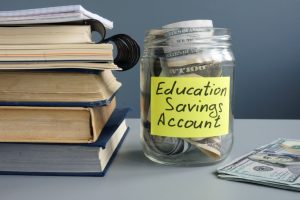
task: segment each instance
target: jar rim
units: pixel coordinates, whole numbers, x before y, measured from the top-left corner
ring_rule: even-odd
[[[188,27],[184,26],[180,26],[175,28],[170,28],[166,27],[168,28],[163,27],[159,28],[154,28],[146,29],[145,32],[147,33],[151,31],[167,31],[181,29],[195,29],[202,30],[200,29],[205,30],[223,30],[229,32],[229,28],[215,27],[202,27],[192,26]]]
[[[213,47],[228,48],[230,45],[230,38],[231,38],[230,34],[229,29],[225,28],[205,27],[177,27],[175,28],[165,28],[151,29],[147,30],[144,41],[145,45],[149,48],[161,47],[172,46],[183,46],[181,45],[200,46]]]

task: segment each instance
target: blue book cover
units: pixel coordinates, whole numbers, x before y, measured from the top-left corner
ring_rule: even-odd
[[[87,102],[18,102],[20,101],[12,102],[14,101],[8,102],[4,101],[0,101],[0,106],[24,106],[43,107],[89,107],[104,106],[110,104],[117,92],[110,97],[110,98],[97,101]]]

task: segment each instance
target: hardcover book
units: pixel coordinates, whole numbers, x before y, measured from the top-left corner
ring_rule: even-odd
[[[125,116],[129,109],[116,109],[102,130],[98,139],[94,143],[88,144],[51,144],[17,143],[0,143],[0,174],[12,174],[35,175],[66,175],[89,176],[103,176],[112,162],[128,131],[128,128],[125,121]]]
[[[59,25],[55,26],[51,25],[39,25],[41,26],[23,27],[0,27],[0,44],[5,45],[40,44],[44,45],[49,44],[67,44],[80,43],[78,44],[85,43],[92,43],[91,26],[89,25]]]
[[[109,105],[89,108],[81,107],[31,107],[29,106],[25,107],[17,106],[0,106],[0,142],[27,142],[50,143],[90,143],[95,142],[98,138],[100,133],[116,106],[115,99]]]
[[[27,49],[21,49],[15,45],[15,48],[8,46],[9,49],[0,49],[0,62],[39,62],[62,61],[66,62],[68,61],[75,62],[73,61],[96,62],[100,62],[104,63],[113,61],[112,48],[112,44],[94,44],[94,46],[99,48],[90,48],[86,45],[84,45],[88,48],[83,48],[81,47],[77,48],[76,46],[72,48],[72,45],[64,45],[64,47],[60,47],[59,45],[50,47],[52,46],[49,45],[44,48],[42,44],[38,47],[30,49],[30,45]]]
[[[0,71],[0,105],[4,105],[9,106],[13,105],[24,106],[79,106],[83,107],[90,106],[100,106],[108,104],[121,86],[121,83],[117,81],[115,77],[110,70],[100,71],[88,71],[84,72],[80,71],[72,71],[66,70],[62,71],[44,70],[33,71],[25,70],[19,70],[17,71]]]

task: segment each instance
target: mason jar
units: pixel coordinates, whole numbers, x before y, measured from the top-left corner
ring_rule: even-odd
[[[220,28],[186,27],[178,27],[174,28],[168,28],[154,29],[147,31],[144,41],[144,50],[140,65],[141,138],[145,156],[155,162],[168,165],[203,165],[216,163],[227,157],[233,145],[233,123],[232,102],[233,92],[234,58],[230,46],[230,35],[228,29]]]

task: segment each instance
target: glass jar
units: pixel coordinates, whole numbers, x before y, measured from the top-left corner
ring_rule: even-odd
[[[230,35],[227,29],[221,28],[186,27],[152,29],[147,32],[144,41],[144,50],[140,65],[141,115],[141,137],[145,156],[155,162],[168,165],[202,165],[215,163],[226,158],[232,148],[233,140],[233,118],[232,107],[233,85],[234,59],[230,46]]]

